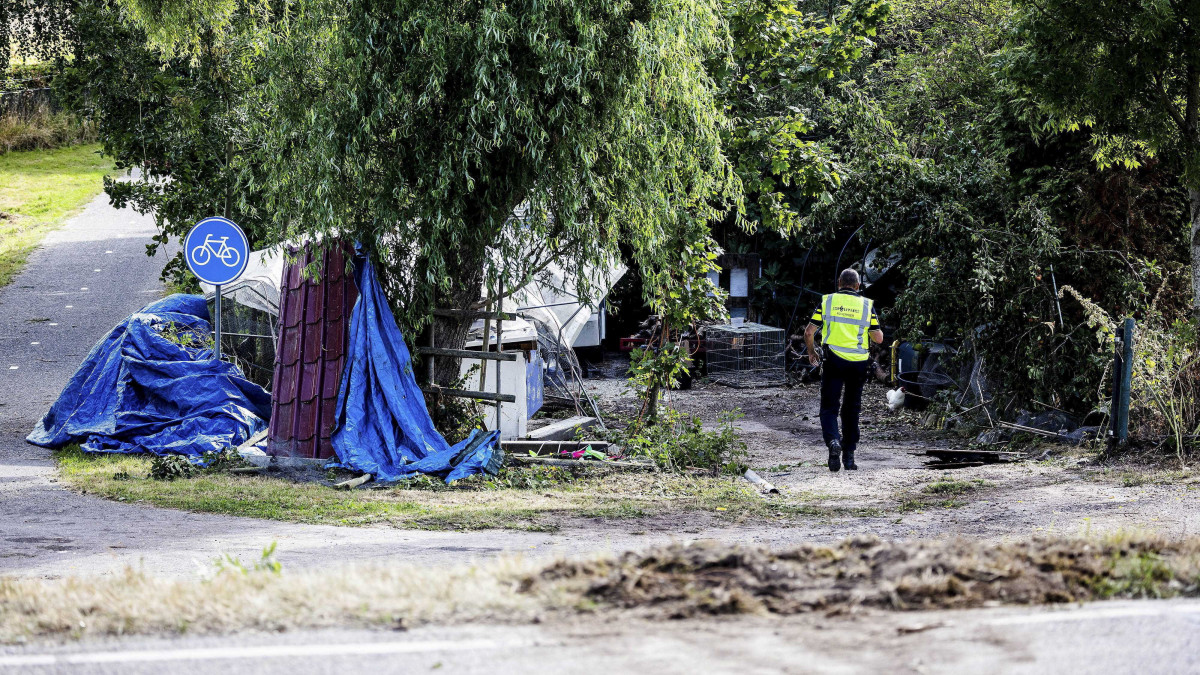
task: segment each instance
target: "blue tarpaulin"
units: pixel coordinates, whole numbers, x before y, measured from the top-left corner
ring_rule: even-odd
[[[270,396],[264,389],[246,379],[234,364],[213,360],[211,349],[185,346],[164,337],[163,331],[199,337],[211,335],[206,303],[202,296],[174,295],[150,304],[124,321],[96,344],[41,422],[26,439],[31,443],[55,449],[76,442],[87,452],[179,454],[195,457],[242,443],[266,426],[270,415]]]
[[[338,425],[332,436],[335,451],[344,467],[372,474],[375,480],[387,482],[410,477],[417,473],[436,475],[450,482],[480,472],[496,473],[503,459],[498,443],[498,432],[474,431],[464,440],[452,447],[434,427],[413,372],[411,356],[369,260],[359,265],[356,272],[360,295],[352,312],[346,365],[341,382],[337,404]]]

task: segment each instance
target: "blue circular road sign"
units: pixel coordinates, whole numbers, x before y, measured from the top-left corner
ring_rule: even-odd
[[[225,218],[211,217],[198,222],[187,235],[184,242],[184,252],[187,264],[191,270],[201,281],[214,285],[227,284],[237,279],[243,272],[247,266],[249,250],[248,240],[240,227]]]

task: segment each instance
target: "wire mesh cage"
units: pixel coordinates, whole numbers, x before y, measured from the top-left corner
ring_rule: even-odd
[[[278,332],[277,317],[247,301],[243,295],[222,298],[222,353],[224,358],[236,364],[242,371],[246,378],[270,391],[275,367],[276,345]],[[210,316],[215,310],[215,301],[209,301]],[[252,290],[242,290],[242,294],[250,294]]]
[[[716,382],[737,388],[783,385],[786,379],[785,360],[785,330],[756,323],[747,322],[739,326],[731,325],[719,325],[709,326],[706,331],[706,357],[708,378]]]

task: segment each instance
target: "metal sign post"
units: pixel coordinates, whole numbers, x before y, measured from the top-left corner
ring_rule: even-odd
[[[222,306],[221,285],[217,284],[215,287],[215,304],[216,310],[213,324],[215,337],[214,340],[214,360],[221,360],[221,340],[222,336],[221,323],[222,316],[221,307]]]
[[[184,239],[185,259],[189,268],[200,281],[215,286],[214,336],[215,342],[214,359],[221,360],[221,342],[222,286],[238,279],[245,270],[248,262],[249,244],[244,232],[233,222],[221,217],[209,217],[197,223]]]

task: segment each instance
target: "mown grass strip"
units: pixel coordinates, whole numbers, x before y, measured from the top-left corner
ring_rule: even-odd
[[[746,482],[736,478],[611,472],[573,474],[553,467],[509,468],[497,479],[475,477],[448,487],[435,480],[421,479],[410,484],[345,491],[331,488],[332,481],[295,480],[285,475],[205,474],[188,479],[166,480],[150,478],[151,460],[143,455],[88,455],[75,448],[55,452],[63,482],[74,490],[111,499],[190,511],[304,523],[361,526],[381,523],[411,529],[452,530],[506,529],[553,532],[575,519],[624,521],[670,513],[703,512],[719,521],[736,521],[748,518],[786,521],[817,516],[856,516],[869,514],[818,507],[804,500],[763,500]]]
[[[102,189],[104,176],[113,170],[113,162],[98,155],[99,145],[90,144],[47,150],[37,150],[0,154],[0,287],[7,285],[24,266],[29,254],[42,240],[46,234],[60,225],[94,198]]]

